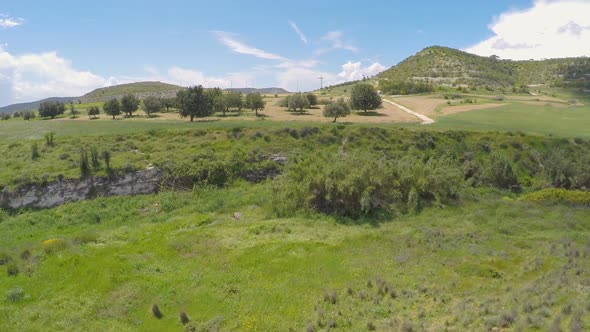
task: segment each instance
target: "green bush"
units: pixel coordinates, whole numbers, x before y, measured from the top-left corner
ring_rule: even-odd
[[[427,204],[434,203],[439,206],[459,196],[459,190],[463,183],[461,172],[447,159],[431,159],[425,162],[415,157],[408,157],[398,160],[392,160],[368,153],[359,153],[350,155],[338,154],[327,157],[312,157],[301,162],[290,165],[285,172],[273,184],[273,209],[280,215],[288,215],[299,209],[309,209],[324,213],[356,218],[381,211],[385,212],[404,211],[417,211]]]
[[[525,201],[540,202],[545,202],[568,203],[578,205],[586,205],[590,206],[590,191],[574,190],[569,190],[557,188],[549,188],[529,193],[521,197],[520,199]]]
[[[16,287],[6,292],[6,297],[9,302],[17,302],[24,298],[25,294],[25,293],[22,287]]]
[[[519,190],[520,186],[516,171],[510,161],[502,154],[492,154],[489,160],[485,165],[482,171],[481,177],[480,179],[483,184],[490,185],[500,189]]]

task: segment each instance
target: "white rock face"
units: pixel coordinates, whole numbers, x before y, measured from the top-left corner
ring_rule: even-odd
[[[115,178],[101,177],[73,180],[64,180],[50,183],[46,185],[34,185],[28,186],[11,191],[6,187],[0,194],[0,207],[7,207],[15,209],[23,207],[42,208],[49,208],[61,205],[67,202],[79,201],[93,198],[99,196],[118,196],[142,194],[150,194],[158,191],[162,173],[160,169],[152,168],[147,170],[127,174]]]

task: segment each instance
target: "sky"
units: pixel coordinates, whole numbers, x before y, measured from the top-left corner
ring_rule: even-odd
[[[319,88],[321,76],[326,86],[377,74],[429,46],[438,45],[456,48],[484,56],[496,55],[506,59],[538,59],[559,57],[590,56],[590,0],[563,0],[427,1],[423,0],[325,1],[238,1],[178,1],[124,0],[80,1],[0,0],[0,106],[55,96],[79,96],[96,88],[139,81],[161,81],[185,86],[202,84],[206,87],[281,87],[291,91],[305,91]]]

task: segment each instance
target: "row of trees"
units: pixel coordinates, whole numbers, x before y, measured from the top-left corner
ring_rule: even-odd
[[[240,111],[245,107],[254,110],[258,117],[258,111],[264,109],[265,103],[260,93],[254,93],[248,94],[244,101],[242,93],[238,92],[232,92],[224,93],[220,88],[206,89],[200,85],[190,87],[187,89],[182,90],[177,93],[177,106],[181,117],[188,117],[191,122],[196,118],[208,117],[216,112],[221,112],[225,115],[232,107]]]

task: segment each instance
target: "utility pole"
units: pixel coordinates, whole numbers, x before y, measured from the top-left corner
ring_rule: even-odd
[[[324,77],[320,76],[318,79],[320,80],[320,89],[323,89],[323,83]]]

